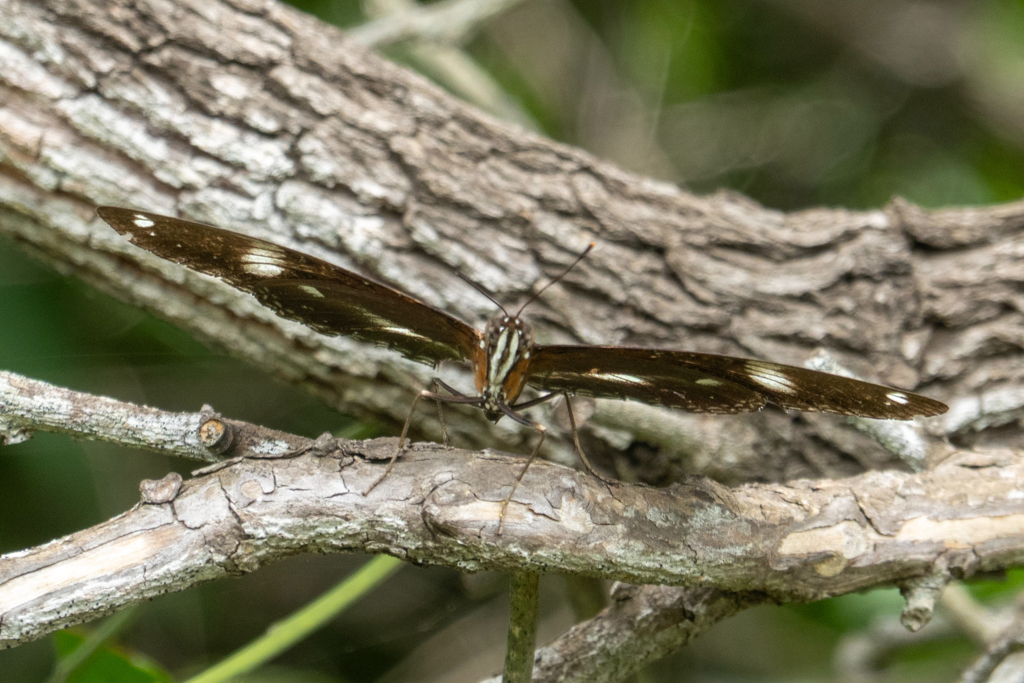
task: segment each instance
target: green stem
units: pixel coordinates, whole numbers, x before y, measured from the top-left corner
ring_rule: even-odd
[[[530,683],[533,674],[539,602],[539,574],[530,572],[514,572],[511,576],[511,598],[510,621],[506,657],[502,683]]]
[[[186,683],[219,683],[254,669],[286,650],[335,617],[349,605],[393,573],[401,564],[401,560],[385,555],[380,555],[365,564],[333,589],[291,616],[269,627],[265,635],[252,642],[212,667],[190,679]]]

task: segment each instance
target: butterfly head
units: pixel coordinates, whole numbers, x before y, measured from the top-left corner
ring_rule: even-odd
[[[526,371],[534,344],[533,332],[530,326],[519,317],[502,315],[493,318],[488,322],[481,340],[482,357],[477,364],[477,387],[484,400],[483,408],[488,419],[497,422],[504,414],[500,406],[513,404],[521,393],[525,382]]]

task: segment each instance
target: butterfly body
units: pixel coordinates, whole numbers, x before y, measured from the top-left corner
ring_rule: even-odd
[[[502,315],[489,320],[481,340],[482,357],[475,360],[476,370],[475,375],[476,387],[482,399],[482,407],[487,418],[495,423],[505,414],[500,407],[514,405],[525,387],[531,355],[534,345],[532,328],[518,316]]]

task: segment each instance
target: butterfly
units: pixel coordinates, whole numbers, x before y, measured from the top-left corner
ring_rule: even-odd
[[[616,346],[536,344],[531,326],[521,318],[522,309],[540,295],[541,290],[513,315],[468,278],[462,278],[498,305],[501,313],[491,318],[481,331],[451,315],[384,284],[303,253],[270,242],[202,224],[127,208],[99,207],[98,215],[133,244],[192,270],[214,276],[251,295],[279,315],[327,335],[342,335],[393,350],[412,360],[434,365],[447,361],[465,361],[473,366],[477,395],[466,395],[435,378],[432,391],[422,390],[413,402],[394,457],[367,493],[391,471],[403,447],[416,406],[421,399],[480,407],[491,422],[506,417],[537,431],[540,437],[514,485],[513,492],[544,442],[545,427],[522,414],[522,410],[555,398],[576,395],[637,401],[694,412],[724,414],[757,411],[769,403],[788,409],[897,420],[942,414],[949,409],[943,403],[908,391],[803,368],[758,360],[692,352]],[[570,405],[569,415],[575,446],[588,470],[595,473],[580,446]],[[519,403],[525,387],[531,387],[542,395]],[[589,252],[591,244],[564,272],[544,287],[560,279]],[[511,493],[502,508],[502,522]]]

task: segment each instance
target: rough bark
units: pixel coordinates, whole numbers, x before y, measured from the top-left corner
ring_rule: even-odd
[[[248,459],[178,484],[154,487],[161,495],[147,493],[142,505],[109,522],[42,547],[4,557],[2,568],[4,640],[8,645],[169,590],[180,590],[206,580],[257,569],[261,564],[299,552],[383,551],[413,561],[468,570],[564,571],[643,584],[710,585],[732,592],[762,592],[779,601],[814,600],[941,571],[963,576],[1015,566],[1024,558],[1024,507],[1010,478],[1024,475],[1019,453],[959,453],[928,474],[872,473],[826,483],[803,479],[787,484],[753,484],[730,490],[703,478],[669,491],[624,483],[607,487],[595,478],[546,462],[529,471],[509,510],[503,534],[497,535],[498,513],[522,460],[417,443],[380,489],[364,497],[363,492],[393,452],[395,439],[345,443],[326,456],[305,439],[307,453],[291,457]],[[966,483],[988,499],[949,497]]]
[[[731,489],[700,476],[666,489],[603,482],[595,477],[551,463],[538,463],[527,472],[506,513],[503,533],[497,533],[502,503],[522,466],[521,458],[416,444],[403,455],[393,473],[366,495],[397,445],[393,438],[359,442],[322,437],[316,441],[222,418],[208,409],[197,415],[178,415],[70,391],[4,372],[0,376],[0,434],[22,439],[33,430],[68,431],[60,415],[85,416],[93,431],[70,433],[132,445],[148,434],[151,448],[200,460],[227,458],[185,481],[177,474],[141,483],[141,504],[112,520],[45,545],[0,557],[0,646],[11,646],[167,592],[247,571],[299,552],[386,552],[409,561],[467,570],[559,571],[628,582],[688,587],[619,587],[613,605],[538,652],[534,680],[614,681],[691,640],[716,622],[756,603],[814,600],[896,582],[908,598],[903,620],[925,621],[948,578],[1002,570],[1024,560],[1024,502],[1018,482],[1024,477],[1024,456],[1012,450],[952,451],[940,465],[925,473],[871,472],[850,479],[747,485]]]
[[[729,192],[703,197],[623,172],[609,164],[473,111],[417,77],[372,55],[331,28],[273,2],[143,4],[71,2],[27,3],[4,0],[0,17],[0,230],[35,254],[125,300],[141,305],[290,382],[299,383],[344,411],[398,423],[431,370],[346,340],[323,338],[260,310],[250,298],[129,248],[93,215],[96,204],[138,205],[264,236],[380,277],[474,322],[484,320],[492,306],[450,273],[458,269],[514,305],[590,240],[599,246],[582,266],[530,308],[541,340],[636,344],[750,355],[800,364],[821,346],[862,377],[922,390],[954,405],[934,430],[970,438],[987,426],[1016,422],[1024,402],[1019,355],[1023,325],[1019,311],[1021,204],[927,212],[897,201],[885,210],[862,212],[818,209],[783,215]],[[593,415],[587,443],[606,463],[626,452],[625,469],[642,478],[666,480],[682,471],[705,471],[730,481],[852,473],[891,462],[890,455],[834,418],[792,417],[776,411],[730,419],[708,418],[643,406],[601,402]],[[507,424],[490,431],[479,414],[452,416],[457,443],[478,446],[532,437]],[[550,456],[569,461],[566,440],[551,439]],[[468,386],[464,369],[443,368],[446,379]]]

